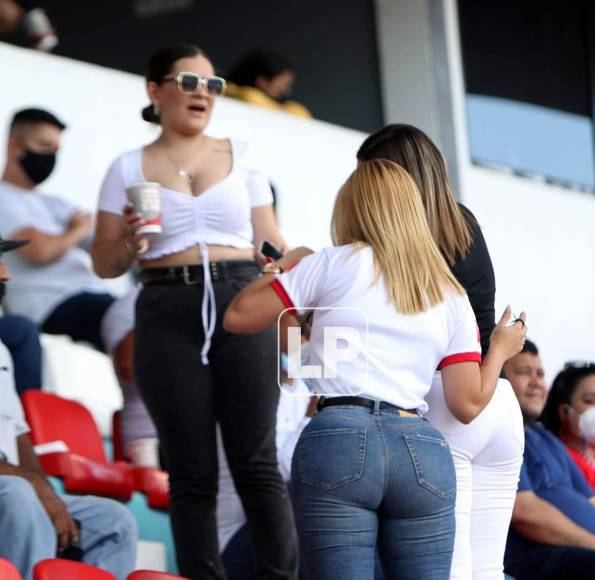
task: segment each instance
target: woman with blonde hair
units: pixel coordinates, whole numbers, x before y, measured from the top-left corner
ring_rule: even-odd
[[[417,186],[404,169],[389,161],[362,163],[339,191],[332,218],[333,246],[316,253],[302,247],[289,252],[277,262],[265,266],[264,275],[241,291],[227,309],[223,326],[235,333],[254,333],[273,325],[286,308],[300,314],[314,308],[310,340],[310,372],[319,376],[310,380],[321,396],[318,411],[301,436],[293,458],[292,473],[293,497],[301,548],[311,578],[372,580],[377,549],[386,579],[447,579],[450,571],[454,534],[455,473],[449,449],[441,433],[424,418],[427,394],[436,368],[442,371],[447,405],[462,422],[471,422],[491,399],[503,362],[519,351],[526,331],[520,323],[507,327],[508,310],[494,331],[491,347],[480,370],[480,348],[473,311],[463,290],[450,271],[432,237]]]
[[[429,406],[428,418],[447,438],[453,457],[457,476],[456,531],[451,580],[494,580],[503,578],[504,550],[516,494],[518,478],[523,458],[524,432],[520,407],[508,380],[500,379],[494,396],[480,416],[469,425],[462,423],[449,409],[442,383],[443,374],[436,372],[432,388],[426,399]],[[386,159],[397,163],[407,170],[419,188],[432,235],[455,277],[468,294],[478,324],[483,354],[488,351],[490,336],[494,328],[495,277],[489,253],[479,225],[471,212],[455,200],[441,153],[431,140],[419,129],[406,124],[392,124],[369,136],[360,147],[357,156],[360,163],[376,159]]]

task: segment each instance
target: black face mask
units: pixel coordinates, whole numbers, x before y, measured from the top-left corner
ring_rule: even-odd
[[[2,302],[3,298],[5,294],[6,286],[5,282],[1,281],[0,282],[0,305]]]
[[[48,178],[54,168],[56,161],[56,153],[37,153],[30,150],[26,149],[25,154],[19,161],[22,168],[27,175],[35,184],[39,184]]]

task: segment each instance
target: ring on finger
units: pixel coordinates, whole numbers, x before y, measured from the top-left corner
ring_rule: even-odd
[[[139,241],[139,245],[136,251],[137,255],[141,255],[147,252],[149,248],[149,241],[146,239],[142,239]]]

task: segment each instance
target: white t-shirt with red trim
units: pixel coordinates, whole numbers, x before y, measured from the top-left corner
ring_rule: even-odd
[[[309,352],[309,364],[316,367],[307,372],[318,373],[319,377],[309,378],[320,395],[357,395],[394,404],[404,409],[416,409],[426,413],[428,407],[424,399],[430,388],[435,371],[448,365],[463,362],[481,362],[481,349],[475,317],[467,296],[449,291],[444,302],[419,314],[409,315],[399,313],[389,299],[382,276],[376,284],[372,248],[346,245],[328,248],[304,258],[293,270],[277,276],[271,285],[287,308],[294,308],[301,314],[310,309],[314,310]]]

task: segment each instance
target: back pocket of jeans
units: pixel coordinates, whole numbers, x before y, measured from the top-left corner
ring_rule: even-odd
[[[453,461],[448,445],[444,439],[417,434],[403,435],[411,457],[419,485],[426,489],[441,499],[446,499],[454,494],[456,490],[456,478]]]
[[[298,464],[300,481],[304,484],[326,490],[332,490],[361,478],[364,464],[366,447],[366,429],[352,429],[338,428],[318,431],[311,431],[303,434],[298,445]]]

